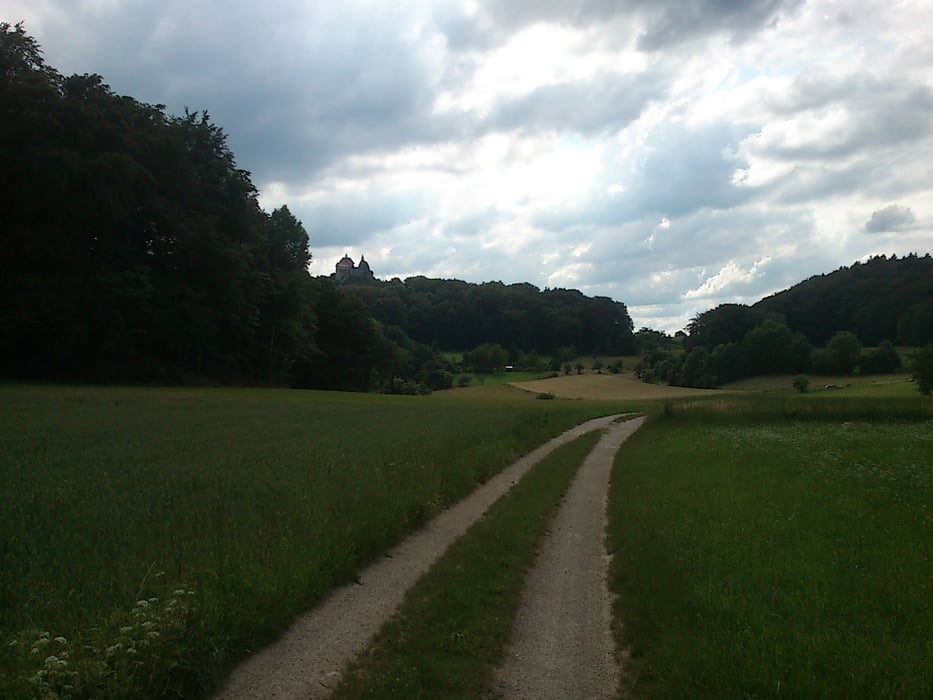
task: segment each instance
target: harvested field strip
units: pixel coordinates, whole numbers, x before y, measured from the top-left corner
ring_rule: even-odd
[[[627,401],[635,401],[722,394],[719,390],[687,388],[645,383],[629,375],[594,374],[568,375],[548,379],[519,382],[512,384],[517,388],[534,393],[549,393],[562,398]]]

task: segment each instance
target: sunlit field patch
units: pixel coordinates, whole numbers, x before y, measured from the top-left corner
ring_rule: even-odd
[[[631,655],[626,666],[626,688],[639,697],[701,696],[712,697],[929,697],[931,690],[931,582],[933,578],[933,465],[933,423],[929,420],[825,419],[703,419],[686,411],[651,421],[627,443],[617,462],[611,498],[613,584],[620,595],[617,607],[620,639]]]
[[[580,375],[564,375],[547,379],[529,381],[515,382],[513,386],[531,393],[548,392],[563,398],[603,400],[657,400],[688,396],[714,395],[721,392],[714,390],[678,387],[646,383],[626,374],[615,375],[607,373],[598,375],[591,372]]]

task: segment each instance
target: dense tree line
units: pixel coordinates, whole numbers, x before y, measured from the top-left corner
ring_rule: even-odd
[[[895,372],[902,362],[893,344],[919,346],[933,342],[933,261],[929,254],[922,257],[913,254],[903,258],[879,256],[829,274],[812,278],[750,306],[727,303],[697,315],[688,325],[682,351],[669,347],[648,348],[639,371],[646,380],[686,386],[713,387],[748,376],[810,372],[828,375]]]
[[[839,331],[851,331],[867,346],[876,346],[886,339],[898,345],[919,346],[933,341],[933,259],[928,253],[922,257],[912,254],[902,258],[878,256],[831,273],[812,277],[786,290],[763,299],[752,306],[755,310],[779,315],[792,331],[802,333],[816,345],[821,346]]]
[[[391,387],[395,375],[416,379],[431,371],[430,350],[384,330],[357,300],[326,279],[309,276],[309,238],[303,226],[284,206],[268,214],[260,209],[249,172],[238,168],[223,131],[204,111],[171,116],[162,107],[115,94],[98,75],[63,76],[44,62],[39,45],[20,25],[0,25],[0,376],[46,379],[192,381],[251,383],[362,390]]]
[[[382,323],[398,327],[413,339],[449,351],[466,351],[484,344],[496,344],[508,350],[513,358],[517,352],[554,357],[572,348],[572,354],[601,355],[633,354],[635,349],[632,321],[624,304],[605,297],[587,297],[577,290],[557,289],[540,290],[528,283],[506,285],[500,282],[477,284],[456,280],[419,277],[347,286],[365,305],[371,314]]]

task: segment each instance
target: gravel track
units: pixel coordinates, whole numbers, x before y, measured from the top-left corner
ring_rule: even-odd
[[[547,534],[541,541],[535,565],[525,581],[525,589],[505,661],[495,674],[494,689],[499,697],[535,700],[578,698],[593,699],[615,697],[618,688],[619,673],[611,627],[611,596],[608,589],[609,558],[605,546],[608,489],[613,460],[621,445],[643,422],[643,417],[612,426],[585,460],[566,494]]]
[[[398,607],[407,591],[451,545],[534,465],[555,448],[588,432],[608,428],[620,416],[608,416],[586,422],[547,442],[489,480],[464,499],[446,510],[387,554],[385,558],[363,570],[356,583],[339,588],[318,606],[298,619],[277,642],[257,652],[236,668],[217,697],[224,700],[251,698],[268,700],[326,697],[337,684],[346,665],[363,650],[369,641]],[[620,426],[612,429],[607,435],[618,435]],[[604,438],[593,452],[603,450]],[[581,470],[587,472],[590,456]],[[594,536],[601,544],[602,533]]]

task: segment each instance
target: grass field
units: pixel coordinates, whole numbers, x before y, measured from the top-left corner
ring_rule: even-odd
[[[491,384],[414,397],[261,390],[1,386],[0,407],[0,698],[102,698],[196,696],[206,693],[235,658],[271,639],[295,617],[437,511],[542,441],[589,417],[634,409],[658,415],[626,443],[613,480],[612,515],[620,642],[631,651],[626,680],[637,696],[929,696],[931,543],[931,457],[933,453],[933,403],[896,378],[800,395],[782,387],[721,391],[684,390],[643,384],[615,375],[587,374],[546,380],[546,387]],[[559,385],[564,393],[596,400],[534,400]],[[434,595],[452,596],[454,584],[435,583]]]
[[[295,616],[434,513],[525,452],[580,420],[609,412],[606,406],[569,402],[458,400],[288,391],[4,386],[0,398],[0,629],[0,697],[153,697],[204,692],[236,657],[273,637]]]
[[[933,590],[933,511],[933,420],[929,406],[918,408],[919,397],[912,404],[838,399],[831,402],[809,399],[812,409],[797,405],[798,419],[785,413],[791,402],[771,402],[771,415],[732,403],[724,410],[715,403],[670,410],[651,420],[629,440],[617,459],[610,504],[613,585],[617,593],[617,634],[630,656],[625,665],[625,691],[636,697],[929,697],[933,691],[933,609],[929,604]],[[884,418],[893,413],[913,418]]]

